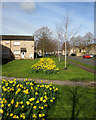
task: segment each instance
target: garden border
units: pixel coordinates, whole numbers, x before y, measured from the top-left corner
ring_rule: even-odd
[[[67,81],[53,80],[48,80],[42,79],[38,79],[26,78],[29,80],[36,81],[38,83],[43,83],[50,84],[52,81],[52,84],[60,85],[71,86],[76,86],[89,87],[96,87],[96,82],[92,81],[88,82],[82,82],[78,81],[80,82],[76,81],[72,81],[66,80]],[[22,80],[27,79],[25,78],[20,78],[12,77],[0,76],[0,80],[4,79],[9,80],[17,79]],[[43,82],[40,81],[43,80]]]

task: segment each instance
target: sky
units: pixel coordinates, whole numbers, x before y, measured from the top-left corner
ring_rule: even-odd
[[[77,34],[78,35],[84,36],[87,32],[92,32],[90,33],[94,34],[94,3],[92,2],[3,2],[2,5],[2,34],[6,34],[24,35],[33,35],[35,31],[44,26],[47,26],[53,32],[54,38],[56,35],[56,26],[60,24],[66,15],[67,12],[68,14],[71,19],[71,27],[74,28],[74,31],[80,27],[80,28]]]

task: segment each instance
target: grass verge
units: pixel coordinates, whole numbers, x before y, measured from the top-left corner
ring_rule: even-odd
[[[65,80],[80,81],[93,81],[94,79],[94,74],[88,72],[78,67],[71,64],[67,63],[67,68],[69,69],[65,70],[64,69],[64,61],[61,61],[59,64],[58,59],[57,57],[51,57],[55,62],[57,67],[59,68],[59,73],[55,74],[57,73],[50,74],[40,73],[33,73],[31,72],[31,68],[30,68],[31,66],[39,61],[39,59],[35,60],[37,59],[33,60],[15,60],[3,65],[2,66],[2,75],[5,76],[12,77],[10,76],[15,77],[28,78],[37,79],[58,80]]]

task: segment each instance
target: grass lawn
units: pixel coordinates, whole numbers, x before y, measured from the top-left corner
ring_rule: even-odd
[[[59,64],[58,59],[57,57],[50,57],[56,62],[57,68],[58,66],[60,70],[58,74],[55,73],[51,74],[37,73],[33,73],[31,72],[31,68],[30,68],[34,63],[38,62],[39,59],[35,60],[37,59],[33,60],[15,60],[8,63],[4,65],[2,65],[2,75],[5,76],[11,76],[15,77],[30,78],[43,79],[58,80],[65,80],[80,81],[93,81],[94,79],[94,74],[88,72],[76,66],[72,65],[68,63],[67,64],[68,70],[65,71],[64,68],[64,61],[61,61]]]
[[[53,105],[52,106],[49,110],[48,113],[48,117],[49,119],[54,118],[70,118],[72,113],[71,110],[72,112],[72,94],[69,90],[69,89],[73,90],[71,89],[75,89],[75,87],[70,87],[66,86],[54,85],[59,88],[59,92],[60,94],[58,96],[56,103]],[[94,110],[95,107],[94,106],[95,101],[94,96],[95,93],[96,95],[96,90],[95,92],[94,88],[88,88],[82,87],[78,87],[77,94],[78,95],[74,96],[78,98],[79,95],[81,95],[80,100],[79,98],[78,104],[76,104],[76,111],[80,108],[79,114],[77,118],[94,118],[95,113]],[[76,103],[76,101],[74,102]]]

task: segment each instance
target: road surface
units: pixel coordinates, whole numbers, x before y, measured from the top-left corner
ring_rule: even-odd
[[[94,59],[92,60],[93,59],[88,59],[80,57],[74,56],[67,56],[68,59],[72,60],[86,64],[93,66],[95,65],[95,60]]]

